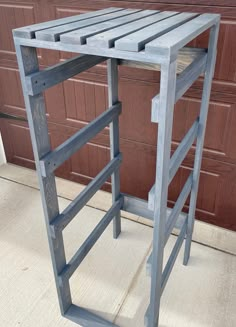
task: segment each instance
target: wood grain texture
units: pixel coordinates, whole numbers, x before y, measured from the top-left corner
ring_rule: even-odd
[[[197,218],[215,225],[230,229],[236,230],[234,215],[236,209],[234,203],[235,194],[236,149],[234,145],[236,141],[234,129],[236,122],[235,60],[236,48],[234,43],[236,12],[234,0],[206,0],[184,0],[180,2],[175,0],[160,1],[156,2],[149,1],[148,9],[184,12],[215,13],[222,15],[218,46],[217,65],[212,89],[203,159],[203,170],[201,174],[199,198],[197,204]],[[125,169],[122,169],[122,178],[121,187],[123,191],[146,199],[150,189],[154,182],[155,128],[150,122],[150,99],[157,94],[159,77],[159,72],[120,66],[119,70],[120,76],[120,91],[124,109],[120,125]],[[0,104],[2,112],[25,117],[24,107],[12,38],[12,29],[32,24],[101,9],[112,6],[139,8],[146,9],[147,4],[143,2],[117,2],[113,1],[96,3],[90,1],[70,2],[56,0],[52,3],[48,1],[26,4],[1,1],[0,13],[2,22],[0,52],[0,81],[1,93]],[[106,72],[104,67],[99,65],[87,73],[68,81],[45,92],[51,142],[54,147],[81,128],[92,118],[107,108],[106,100]],[[91,179],[109,159],[108,138],[103,135],[96,138],[94,142],[56,172],[61,177],[88,184]],[[0,126],[8,161],[20,165],[33,168],[34,164],[28,129],[27,125],[1,119]],[[201,77],[186,94],[184,99],[176,105],[176,110],[172,148],[173,152],[198,114],[202,85]],[[193,150],[190,150],[180,174],[173,181],[169,195],[169,203],[173,205],[178,195],[178,191],[184,182],[185,173],[191,167]],[[55,63],[61,58],[68,58],[69,54],[50,51],[41,50],[38,55],[42,68]],[[203,34],[191,46],[207,47],[207,35]],[[136,173],[131,169],[137,159]],[[133,155],[134,160],[130,158],[129,153]],[[105,187],[110,188],[109,182]],[[134,95],[138,98],[133,100]],[[137,119],[133,119],[134,114]]]

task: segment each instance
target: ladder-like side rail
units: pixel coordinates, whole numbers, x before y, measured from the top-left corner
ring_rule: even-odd
[[[194,142],[194,141],[197,137],[199,126],[199,116],[195,121],[178,146],[176,150],[172,156],[170,160],[169,169],[169,184],[170,184],[177,171],[187,154]],[[154,210],[154,201],[155,187],[155,183],[149,192],[148,199],[148,206],[150,210]]]
[[[108,321],[101,317],[86,309],[82,307],[80,307],[74,304],[71,304],[71,305],[64,315],[66,318],[74,322],[80,326],[93,327],[119,327],[113,323]]]
[[[68,159],[77,151],[91,139],[95,136],[108,125],[117,117],[118,117],[121,112],[121,103],[117,102],[116,104],[110,107],[110,108],[95,119],[86,126],[72,136],[67,140],[52,151],[51,151],[46,155],[42,158],[40,160],[41,173],[44,178],[49,175],[57,168]]]
[[[148,201],[132,196],[127,194],[121,193],[121,195],[123,199],[121,210],[140,216],[153,221],[153,211],[148,208]],[[182,225],[182,224],[186,217],[186,213],[182,212],[180,212],[175,223],[175,228],[180,229]],[[173,210],[172,208],[167,208],[167,216],[168,218],[171,214]]]
[[[179,168],[190,149],[194,142],[197,137],[199,126],[199,117],[197,117],[197,118],[176,149],[170,160],[169,173],[169,184],[170,184],[178,169]]]
[[[114,217],[119,211],[121,207],[122,198],[120,199],[114,203],[91,233],[71,259],[66,265],[59,275],[59,278],[63,280],[68,280],[72,275],[84,259],[89,252],[100,237]]]
[[[168,219],[166,224],[165,235],[165,246],[167,242],[172,231],[176,224],[176,222],[180,213],[181,213],[183,207],[190,193],[192,187],[193,181],[193,173],[191,172],[174,206]]]
[[[183,223],[181,230],[179,234],[176,242],[173,248],[166,265],[163,271],[162,275],[161,290],[161,295],[163,292],[165,287],[178,255],[182,245],[185,238],[187,226],[187,217]],[[149,257],[147,265],[149,273],[151,271],[151,267],[153,258],[152,257],[152,252],[151,255]],[[148,306],[145,316],[145,320],[149,319],[148,318],[149,312],[149,308]]]
[[[175,98],[175,104],[191,86],[197,79],[205,70],[206,63],[207,57],[207,53],[203,54],[201,52],[186,69],[177,77],[176,85]],[[151,121],[157,123],[158,123],[159,119],[160,103],[160,96],[158,93],[152,100],[152,106]]]
[[[174,247],[171,253],[167,263],[164,269],[162,279],[162,284],[161,293],[163,293],[164,289],[169,277],[172,270],[175,262],[179,253],[180,249],[182,245],[186,235],[187,223],[187,218],[186,221],[184,223],[180,233],[178,237]]]
[[[95,56],[91,55],[80,55],[68,60],[61,62],[49,67],[26,76],[25,81],[26,79],[26,85],[27,93],[32,96],[40,93],[47,89],[72,77],[96,65],[101,63],[107,59],[106,57]]]
[[[183,225],[183,221],[186,221],[187,217],[187,214],[184,216],[182,212],[181,212],[184,205],[191,191],[191,189],[193,181],[193,173],[191,173],[188,178],[176,202],[173,209],[171,209],[170,213],[167,220],[165,227],[165,230],[164,245],[166,245],[170,235],[174,228],[179,227],[179,228],[180,230]],[[147,264],[147,275],[151,275],[151,266],[152,254],[148,257]],[[185,219],[181,219],[180,214]],[[181,227],[178,226],[180,226],[180,221],[181,223]]]
[[[96,193],[112,174],[119,168],[122,161],[122,154],[119,154],[107,164],[99,174],[92,180],[74,200],[64,209],[62,213],[57,216],[50,224],[51,232],[55,238],[56,233],[63,230],[70,222],[76,215],[87,203],[92,197]]]

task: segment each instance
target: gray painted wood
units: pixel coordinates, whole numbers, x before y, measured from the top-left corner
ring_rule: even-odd
[[[131,23],[126,24],[116,28],[114,28],[105,32],[97,34],[87,39],[87,44],[91,46],[97,46],[101,47],[110,48],[114,46],[115,41],[124,36],[134,32],[138,30],[137,34],[141,34],[141,30],[147,26],[151,25],[157,22],[173,15],[177,13],[173,12],[164,12],[158,13],[157,11],[157,13],[153,15]]]
[[[110,161],[101,171],[83,190],[69,205],[69,206],[65,208],[61,214],[53,220],[50,224],[52,232],[52,235],[55,235],[57,231],[62,231],[71,221],[78,213],[87,203],[92,197],[96,193],[112,174],[112,173],[118,169],[121,163],[122,159],[121,153],[119,155]]]
[[[153,211],[149,210],[147,201],[125,194],[122,193],[123,199],[123,204],[121,209],[123,210],[139,216],[141,216],[148,219],[153,220]]]
[[[169,276],[186,233],[186,242],[184,264],[188,261],[192,236],[203,145],[210,91],[215,62],[219,15],[204,14],[187,22],[148,43],[145,51],[135,52],[113,48],[109,49],[102,46],[81,45],[74,39],[74,44],[16,37],[15,42],[23,87],[32,141],[39,179],[51,253],[56,281],[59,300],[62,314],[68,313],[68,318],[84,326],[114,326],[109,323],[81,308],[71,305],[71,298],[68,280],[113,218],[114,224],[114,238],[120,234],[120,207],[130,212],[142,214],[149,218],[154,220],[153,241],[153,253],[151,261],[151,292],[147,320],[147,327],[156,327],[158,322],[161,293]],[[55,150],[51,152],[48,134],[44,101],[41,93],[31,96],[27,95],[27,81],[32,83],[31,77],[38,75],[38,68],[36,48],[42,48],[69,51],[110,58],[108,62],[108,75],[109,105],[113,107],[102,115]],[[148,65],[161,66],[160,105],[162,109],[159,116],[158,140],[155,185],[153,189],[154,197],[154,209],[150,211],[146,202],[120,193],[119,158],[119,114],[122,106],[118,103],[118,78],[117,59]],[[104,181],[108,174],[112,174],[113,205],[89,237],[66,266],[62,234],[63,220],[59,213],[55,183],[53,171],[58,166],[97,133],[108,124],[110,124],[111,162],[86,188],[83,196],[79,195],[65,211],[70,219],[87,199]],[[178,79],[178,87],[176,91],[176,72],[187,66],[186,59],[192,62],[198,50],[190,50],[186,49],[178,54],[178,50],[192,39],[213,25],[210,39],[199,125],[193,127],[178,148],[170,160],[170,154],[173,117],[173,110],[176,97],[180,97],[203,66],[203,61],[197,60],[186,69]],[[176,170],[196,134],[198,129],[195,164],[193,173],[187,181],[174,208],[170,211],[167,207],[167,195],[170,178]],[[157,11],[138,11],[134,13],[123,11],[127,16],[114,18],[100,24],[96,21],[102,15],[92,18],[79,17],[80,22],[65,24],[54,29],[53,41],[59,28],[64,33],[70,24],[79,24],[83,21],[96,19],[95,25],[82,28],[82,42],[85,42],[87,37],[102,31],[106,31],[115,27],[114,22],[123,25],[131,23],[130,17],[136,17],[136,23],[143,23],[145,15],[149,16],[156,15]],[[164,246],[174,225],[178,225],[182,221],[182,230],[162,276]],[[184,215],[181,211],[190,189],[192,184],[189,215]],[[19,31],[18,35],[33,37],[34,30],[31,26],[28,32]],[[177,55],[182,56],[181,68],[177,68]],[[67,73],[66,69],[64,77],[60,73],[57,81],[65,79]],[[119,8],[114,14],[118,16],[123,9]],[[187,228],[184,229],[183,221],[187,221]],[[139,31],[141,35],[145,28]],[[141,19],[138,15],[144,15]],[[170,177],[169,168],[172,172]],[[110,116],[112,109],[114,113]]]
[[[178,198],[171,212],[170,216],[169,216],[166,224],[165,237],[165,244],[166,244],[172,231],[176,224],[176,222],[181,212],[191,190],[193,181],[193,173],[190,173],[190,174]]]
[[[178,255],[181,247],[185,238],[187,222],[186,218],[184,222],[183,222],[181,230],[173,249],[168,260],[163,272],[161,279],[162,279],[161,286],[161,296],[163,292],[173,267]],[[147,273],[149,277],[152,267],[153,254],[152,252],[147,261]],[[150,320],[150,304],[147,310],[145,316],[145,320],[146,326],[148,323],[149,318]]]
[[[194,59],[194,61],[178,76],[177,81],[176,87],[175,104],[191,86],[197,79],[202,73],[205,69],[206,64],[207,54],[200,54],[199,52],[199,56]],[[152,101],[152,108],[151,121],[154,122],[158,123],[158,113],[160,109],[159,100],[159,94],[153,98]]]
[[[145,48],[146,52],[153,52],[155,53],[159,51],[162,54],[175,53],[193,39],[206,30],[218,22],[221,16],[217,14],[203,14],[180,26],[166,34],[146,44]]]
[[[176,224],[174,227],[176,228],[174,229],[179,229],[181,231],[182,228],[185,223],[186,223],[187,219],[187,215],[185,214],[179,216]],[[152,253],[151,253],[147,260],[146,267],[146,272],[147,276],[151,277],[152,267]],[[147,312],[149,309],[148,307],[148,309]]]
[[[108,102],[109,106],[114,105],[118,100],[118,64],[116,59],[109,59],[107,65],[107,69],[108,91]],[[119,116],[113,119],[109,126],[110,148],[110,154],[111,160],[117,156],[120,152],[119,143]],[[120,197],[120,173],[118,169],[111,175],[112,187],[112,200],[114,204]],[[116,238],[118,237],[121,231],[121,216],[119,211],[114,218],[113,223],[113,237]]]
[[[86,28],[65,34],[61,36],[61,41],[62,43],[66,43],[85,44],[87,38],[99,33],[112,29],[119,26],[122,26],[130,22],[132,22],[145,17],[150,16],[156,13],[158,11],[150,10],[146,10],[135,12],[135,10],[127,10],[127,16],[123,15],[122,17],[104,22],[105,23],[98,24],[94,26],[90,26]]]
[[[69,262],[61,272],[60,275],[61,280],[65,281],[69,279],[81,263],[92,248],[105,230],[114,217],[120,210],[121,204],[121,200],[117,200],[119,201],[116,201],[93,230],[86,240],[84,242],[79,249],[74,255]]]
[[[71,52],[83,54],[87,54],[118,59],[130,60],[142,63],[142,62],[161,65],[161,64],[166,62],[166,56],[162,55],[159,53],[148,53],[144,51],[137,52],[123,51],[117,49],[111,48],[112,49],[93,47],[87,45],[71,44],[56,42],[43,41],[34,39],[30,40],[21,38],[15,38],[15,44],[19,44],[32,47],[39,48],[54,50]],[[198,51],[197,47],[194,50],[184,49],[180,54],[180,66],[183,62],[183,69],[185,66],[185,62],[191,62],[195,56]],[[204,50],[199,49],[200,53]]]
[[[149,313],[147,324],[147,327],[155,327],[158,325],[159,317],[159,312],[161,292],[161,280],[163,264],[163,256],[165,237],[165,225],[167,213],[167,203],[169,167],[171,144],[174,105],[176,81],[176,69],[177,63],[174,61],[162,65],[161,73],[160,92],[160,103],[163,110],[160,116],[160,122],[158,128],[158,142],[157,153],[155,187],[154,225],[153,238],[153,252],[151,286]]]
[[[27,91],[29,95],[35,95],[45,90],[74,76],[106,60],[108,58],[103,57],[88,55],[80,55],[80,56],[61,62],[53,66],[47,68],[39,72],[34,73],[26,77]]]
[[[83,20],[89,18],[96,17],[105,14],[115,12],[121,10],[123,10],[123,8],[110,7],[111,8],[108,8],[83,14],[82,15],[78,15],[62,18],[55,20],[31,25],[18,28],[13,30],[13,35],[17,37],[28,38],[30,39],[35,38],[35,32],[45,29],[74,22],[77,21]]]
[[[173,249],[166,265],[163,272],[162,278],[161,293],[163,293],[165,287],[171,272],[173,268],[175,262],[179,253],[181,247],[185,238],[187,226],[187,221],[186,219],[183,225],[183,226]]]
[[[122,193],[123,201],[123,203],[121,209],[124,211],[130,212],[131,213],[145,218],[151,220],[155,219],[153,218],[154,212],[148,208],[148,202],[144,200],[135,197]],[[175,228],[180,228],[182,225],[183,220],[186,219],[186,214],[183,212],[181,212],[178,217],[175,226]],[[167,217],[169,217],[172,213],[173,209],[169,208],[167,208]]]
[[[52,172],[68,159],[92,138],[98,134],[102,130],[116,117],[121,113],[121,103],[116,103],[106,111],[99,116],[87,125],[64,142],[52,151],[51,151],[40,159],[41,173],[43,177],[49,176]],[[118,152],[115,154],[118,155]]]
[[[196,205],[201,166],[203,149],[205,134],[208,112],[210,97],[212,81],[214,73],[216,59],[217,49],[217,44],[219,29],[219,20],[218,23],[211,28],[209,42],[207,62],[204,82],[203,89],[202,99],[200,111],[199,128],[196,146],[193,175],[193,185],[190,198],[190,202],[188,220],[187,232],[184,259],[185,266],[188,262],[190,254],[192,236],[194,225]]]
[[[179,50],[177,60],[177,74],[182,73],[184,69],[189,66],[192,62],[196,58],[201,54],[203,55],[206,53],[206,49],[196,48],[190,48],[186,47],[184,48]],[[156,63],[140,62],[134,60],[130,60],[120,59],[117,64],[121,65],[140,69],[153,70],[160,71],[161,67],[161,65]]]
[[[40,158],[50,151],[50,140],[49,140],[47,123],[44,99],[42,93],[33,97],[27,95],[26,84],[25,77],[38,71],[38,62],[36,48],[24,47],[16,45],[16,52],[20,73],[28,121],[37,171],[44,213],[51,256],[59,301],[61,311],[63,315],[67,311],[71,304],[71,295],[68,281],[62,284],[58,281],[58,273],[62,270],[66,263],[63,239],[61,232],[57,233],[56,238],[51,237],[49,224],[59,214],[59,210],[55,180],[54,174],[50,174],[47,178],[42,178],[40,164],[39,162]]]
[[[169,175],[169,179],[168,183],[170,184],[177,171],[187,154],[193,144],[194,141],[197,137],[199,125],[199,118],[197,118],[183,139],[180,143],[173,155],[171,156],[170,163]],[[149,210],[154,210],[155,196],[155,184],[154,184],[149,192],[148,197],[148,206]]]
[[[93,313],[85,309],[72,304],[68,311],[66,312],[65,317],[70,320],[82,327],[118,327],[118,326],[114,324],[109,322]]]
[[[145,48],[145,44],[171,30],[182,24],[187,21],[196,16],[198,14],[190,13],[181,13],[176,16],[177,12],[169,12],[165,19],[157,23],[142,29],[142,30],[128,35],[120,39],[115,42],[115,48],[120,50],[135,51],[137,52]],[[174,17],[166,18],[169,16],[173,16]]]
[[[122,9],[124,10],[120,10],[102,15],[92,18],[88,18],[88,19],[75,22],[61,25],[36,32],[35,35],[36,35],[36,39],[55,42],[60,40],[60,36],[66,33],[88,27],[89,26],[94,26],[94,27],[100,23],[108,21],[116,18],[123,17],[125,16],[140,11],[136,9]]]
[[[199,118],[197,118],[178,146],[176,150],[172,156],[170,161],[169,174],[169,182],[170,184],[177,171],[187,154],[193,144],[194,141],[197,137],[198,132],[199,128]]]

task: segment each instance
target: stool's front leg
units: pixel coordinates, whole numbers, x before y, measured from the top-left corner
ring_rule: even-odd
[[[66,262],[63,239],[62,235],[62,231],[58,231],[54,238],[51,234],[50,229],[50,223],[59,215],[59,210],[56,187],[55,178],[53,173],[46,177],[42,176],[39,160],[51,150],[50,142],[48,132],[44,97],[42,93],[32,96],[28,95],[26,84],[26,76],[36,72],[39,70],[38,65],[37,53],[35,48],[22,46],[17,44],[15,44],[18,62],[21,78],[27,114],[36,166],[41,194],[42,201],[45,217],[48,237],[55,278],[61,311],[64,315],[72,303],[69,285],[69,279],[63,283],[60,283],[58,276],[65,266]]]
[[[109,107],[117,103],[118,101],[118,65],[116,59],[109,59],[107,65],[108,63],[107,73],[108,71],[108,97]],[[120,152],[119,145],[119,116],[111,122],[110,127],[110,146],[111,160],[117,156]],[[112,182],[112,197],[113,203],[119,199],[120,195],[120,173],[118,168],[111,176]],[[113,224],[113,233],[114,239],[118,237],[121,231],[121,217],[120,212],[114,217]]]
[[[208,50],[206,67],[202,98],[200,112],[199,127],[197,139],[195,158],[194,164],[193,175],[193,183],[190,200],[190,204],[188,218],[188,223],[186,240],[184,258],[184,264],[187,265],[189,259],[190,253],[193,230],[194,226],[196,205],[200,173],[204,141],[208,111],[211,89],[212,81],[214,73],[217,51],[217,44],[219,28],[219,23],[211,27],[210,36]]]
[[[151,278],[151,288],[150,305],[147,314],[147,322],[148,327],[154,327],[158,326],[159,313],[161,293],[162,291],[162,281],[163,259],[164,245],[165,227],[167,212],[167,202],[169,178],[169,167],[171,144],[173,117],[175,99],[176,77],[176,60],[172,61],[170,60],[161,66],[160,102],[160,110],[158,130],[157,157],[156,166],[155,193],[154,216],[153,248]]]

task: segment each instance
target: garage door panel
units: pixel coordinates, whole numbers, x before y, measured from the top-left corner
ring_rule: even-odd
[[[235,218],[236,176],[236,135],[235,131],[236,121],[236,76],[235,65],[236,51],[234,39],[236,32],[236,3],[231,0],[197,0],[165,0],[151,1],[148,9],[221,13],[222,17],[219,39],[217,63],[211,98],[197,205],[197,218],[226,228],[236,230]],[[152,97],[158,93],[160,72],[119,67],[119,88],[120,98],[123,102],[123,111],[120,121],[121,149],[124,157],[121,169],[121,191],[143,198],[147,198],[148,192],[154,183],[155,171],[157,125],[150,122]],[[20,116],[25,116],[25,112],[18,71],[16,67],[14,48],[11,36],[11,29],[36,22],[69,16],[107,7],[107,1],[94,2],[90,1],[68,2],[60,0],[52,1],[13,2],[0,0],[0,17],[3,27],[0,33],[0,86],[1,90],[0,111]],[[45,95],[51,143],[54,148],[107,108],[107,89],[106,64],[103,63],[78,76],[46,91]],[[56,175],[78,182],[87,184],[109,160],[109,131],[106,129],[85,146],[56,170]],[[27,123],[0,119],[0,126],[8,161],[28,167],[34,167],[32,150]],[[198,113],[203,80],[201,77],[176,106],[172,150],[173,152]],[[178,173],[171,184],[169,195],[169,203],[173,205],[193,165],[194,148],[192,148]],[[41,68],[72,57],[72,53],[61,53],[54,51],[38,50]],[[128,1],[109,1],[109,6],[144,8],[148,5],[144,2]],[[208,33],[205,33],[191,44],[203,47],[207,47]],[[105,190],[110,190],[109,180],[105,186]]]
[[[0,103],[9,106],[19,108],[22,110],[25,107],[24,102],[19,73],[17,69],[1,66],[0,67],[0,88],[1,90]]]
[[[22,122],[12,121],[14,120],[0,119],[0,130],[2,134],[4,148],[5,150],[7,161],[16,164],[29,168],[33,168],[35,167],[34,163],[33,154],[30,137],[28,127],[26,123]]]
[[[232,142],[231,137],[234,132],[234,125],[231,123],[235,116],[235,110],[233,105],[217,102],[210,102],[206,133],[204,147],[204,157],[214,158],[217,160],[229,161],[234,160],[234,152],[229,145]],[[199,114],[200,104],[200,100],[191,98],[184,97],[177,104],[175,108],[173,134],[172,139],[174,142],[173,149],[175,149]]]
[[[12,3],[0,3],[0,20],[1,24],[0,35],[0,59],[4,59],[15,60],[15,50],[13,41],[12,36],[12,29],[26,25],[34,24],[35,20],[34,6],[33,4],[27,5],[19,3],[16,4]]]

